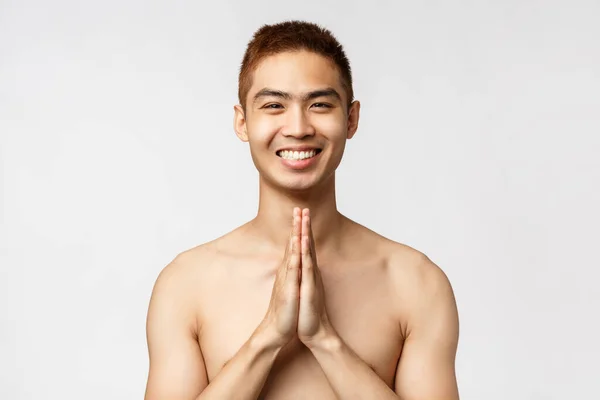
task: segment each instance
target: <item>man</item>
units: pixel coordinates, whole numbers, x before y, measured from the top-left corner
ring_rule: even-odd
[[[247,47],[239,77],[239,104],[234,107],[234,127],[239,139],[249,143],[252,159],[260,175],[260,196],[257,217],[228,234],[178,255],[161,273],[156,282],[148,312],[147,330],[150,364],[146,400],[237,399],[353,399],[452,400],[459,399],[454,366],[458,337],[458,317],[452,289],[444,273],[422,253],[383,237],[342,215],[336,208],[335,171],[341,161],[346,141],[357,132],[360,104],[353,100],[350,66],[341,46],[330,32],[311,23],[290,21],[260,28]]]

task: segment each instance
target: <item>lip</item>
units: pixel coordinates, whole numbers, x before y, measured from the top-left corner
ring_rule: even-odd
[[[322,151],[310,158],[302,160],[291,160],[287,159],[277,156],[280,160],[282,164],[288,168],[295,170],[301,170],[309,168],[317,162],[323,152]],[[310,148],[304,148],[307,149],[312,149]],[[301,150],[296,150],[299,151]]]

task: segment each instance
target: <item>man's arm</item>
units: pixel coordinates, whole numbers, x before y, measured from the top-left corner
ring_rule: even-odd
[[[409,329],[404,345],[400,361],[397,368],[394,392],[389,388],[370,367],[353,352],[334,331],[329,330],[320,338],[316,338],[307,345],[319,363],[338,397],[343,398],[372,399],[431,400],[459,400],[454,363],[458,339],[458,316],[454,296],[449,282],[444,273],[428,259],[424,257],[423,264],[419,266],[417,282],[413,290],[413,299],[410,303],[411,313]]]
[[[187,293],[187,285],[184,278],[186,265],[179,256],[161,272],[155,284],[149,306],[146,329],[150,363],[145,399],[150,400],[174,399],[189,400],[194,399],[208,384],[204,361],[195,336],[195,318]]]
[[[409,321],[404,345],[396,373],[395,390],[402,400],[458,400],[459,396],[455,371],[455,362],[459,333],[459,321],[456,303],[453,291],[449,281],[443,271],[427,258],[423,257],[418,273],[419,278],[413,294],[410,309]]]
[[[268,331],[259,329],[252,336],[209,384],[203,358],[195,332],[195,317],[191,306],[193,302],[190,296],[186,296],[190,289],[184,275],[175,261],[165,268],[157,280],[153,292],[148,313],[147,326],[147,336],[150,359],[150,367],[145,397],[146,400],[190,400],[213,399],[256,399],[260,392],[280,347],[273,345]]]
[[[181,256],[166,267],[157,279],[150,304],[148,315],[147,330],[150,359],[150,369],[145,400],[197,400],[208,399],[225,400],[229,399],[244,400],[255,400],[259,395],[275,360],[280,350],[297,335],[300,281],[300,210],[294,207],[292,229],[282,262],[277,270],[270,303],[265,317],[249,339],[209,384],[202,354],[197,341],[197,324],[193,305],[197,303],[198,282],[188,277],[196,275],[185,268],[191,265],[195,270],[202,261],[196,260],[190,263],[178,262]]]

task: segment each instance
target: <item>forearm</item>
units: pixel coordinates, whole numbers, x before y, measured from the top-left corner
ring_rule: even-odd
[[[387,385],[364,361],[360,359],[352,349],[346,345],[340,337],[336,335],[331,335],[316,343],[310,345],[309,348],[320,365],[337,397],[343,399],[372,399],[374,400],[393,399],[397,400],[401,398],[390,389]]]
[[[260,393],[276,357],[282,347],[274,343],[266,332],[257,331],[242,347],[236,354],[223,368],[195,400],[209,400],[213,399],[224,400],[230,399],[243,400],[256,400]]]

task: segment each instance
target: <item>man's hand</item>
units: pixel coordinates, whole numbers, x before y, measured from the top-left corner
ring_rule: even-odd
[[[300,209],[295,207],[293,211],[293,226],[283,260],[280,266],[277,270],[270,303],[265,317],[258,329],[260,331],[268,333],[268,336],[275,346],[282,347],[295,337],[297,333],[298,315],[299,311],[301,247],[300,243],[301,229],[301,216]]]
[[[302,213],[301,252],[301,268],[300,301],[298,327],[298,338],[308,347],[335,334],[327,315],[325,304],[324,289],[320,272],[317,263],[316,253],[314,240],[312,232],[310,213],[308,209],[304,209]]]

